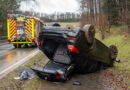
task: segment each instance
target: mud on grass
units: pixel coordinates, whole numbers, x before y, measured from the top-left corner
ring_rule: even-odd
[[[103,40],[102,41],[100,37],[100,33],[98,33],[97,32],[96,37],[100,40],[106,45],[108,46],[109,45],[113,44],[117,46],[118,50],[118,57],[117,57],[120,61],[120,63],[115,62],[114,65],[114,67],[108,69],[104,71],[103,71],[101,76],[103,77],[104,84],[108,85],[106,86],[109,87],[114,88],[111,90],[115,89],[113,90],[129,90],[130,88],[130,38],[125,35],[120,34],[118,29],[120,29],[120,27],[115,27],[111,29],[115,30],[108,36]]]
[[[40,82],[41,78],[40,80],[36,75],[36,77],[30,80],[22,81],[18,80],[14,80],[14,77],[20,76],[18,75],[20,74],[14,71],[24,68],[32,68],[36,66],[41,67],[43,67],[48,60],[45,56],[45,55],[42,54],[44,53],[40,53],[38,54],[30,60],[25,64],[20,66],[16,69],[10,73],[5,76],[5,77],[0,80],[0,90],[37,90],[38,86],[39,87]]]

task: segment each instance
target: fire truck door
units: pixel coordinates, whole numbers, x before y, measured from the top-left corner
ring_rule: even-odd
[[[8,37],[10,40],[12,42],[16,40],[16,21],[13,19],[8,19],[7,23],[8,21]]]
[[[28,42],[32,42],[32,41],[34,38],[34,19],[27,19],[26,22],[26,39]]]

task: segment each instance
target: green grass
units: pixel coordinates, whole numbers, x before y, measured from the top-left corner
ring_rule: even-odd
[[[127,59],[128,63],[129,64],[130,62],[130,38],[126,37],[123,35],[116,34],[110,35],[103,40],[101,40],[99,32],[98,34],[97,32],[96,37],[100,40],[104,43],[104,44],[108,46],[108,45],[112,45],[112,44],[117,46],[118,50],[118,57],[117,58],[121,60],[123,62],[125,62]],[[123,65],[116,63],[115,66],[119,66],[120,69],[127,69],[128,70],[129,69],[130,71],[130,65],[128,65],[127,64],[128,67],[125,66],[127,65],[125,65],[121,64]]]
[[[58,22],[59,24],[64,25],[80,25],[80,22]]]
[[[121,61],[129,60],[128,61],[130,60],[130,39],[124,37],[124,36],[117,35],[113,35],[108,37],[103,41],[103,42],[107,45],[113,44],[117,46],[118,50],[118,58],[122,60]],[[123,67],[128,70],[129,69],[130,71],[130,67],[128,68],[126,68],[126,65],[121,64],[123,65],[119,64],[114,64],[118,66],[118,65],[122,65],[121,66],[120,68],[123,69],[122,67]]]
[[[128,26],[127,25],[123,25],[117,26],[112,25],[111,29],[116,30],[124,30],[128,29]]]
[[[121,90],[123,89],[122,86],[124,86],[128,88],[130,83],[130,76],[129,78],[130,72],[130,36],[123,35],[121,32],[122,32],[122,28],[126,28],[125,29],[127,28],[124,26],[120,26],[118,27],[112,26],[111,31],[112,32],[108,35],[107,36],[103,41],[101,38],[101,36],[99,32],[96,33],[96,38],[100,40],[106,45],[111,45],[113,44],[117,46],[118,50],[118,57],[116,57],[122,61],[119,63],[115,62],[114,65],[114,67],[107,69],[108,74],[109,73],[111,73],[115,76],[111,77],[110,75],[110,78],[113,78],[109,81],[113,86],[110,87],[115,87],[114,85],[116,84],[116,88],[117,90]],[[117,77],[118,79],[122,79],[122,81],[121,82],[117,81]]]

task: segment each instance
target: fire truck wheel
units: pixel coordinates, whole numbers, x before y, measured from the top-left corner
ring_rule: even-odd
[[[35,43],[35,47],[37,47],[37,43]]]
[[[21,44],[14,44],[12,45],[16,48],[21,48]]]
[[[16,48],[17,48],[17,45],[15,44],[12,45]]]
[[[22,44],[18,44],[18,48],[21,48]]]
[[[95,29],[93,25],[89,24],[85,25],[83,28],[84,33],[85,31],[85,37],[88,43],[91,45],[94,43],[95,35]]]
[[[28,48],[28,44],[25,44],[24,47],[27,48]]]
[[[110,50],[110,55],[111,59],[116,60],[118,54],[118,50],[116,46],[114,45],[110,45],[108,46]]]
[[[31,44],[31,47],[37,47],[37,43],[33,42],[35,43]]]

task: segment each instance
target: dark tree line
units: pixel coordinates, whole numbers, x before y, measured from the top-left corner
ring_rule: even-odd
[[[41,16],[40,16],[43,21],[48,22],[75,22],[80,21],[81,15],[77,13],[73,13],[67,12],[65,13],[61,13],[47,14],[41,14]]]
[[[24,11],[24,12],[19,10],[20,4],[21,6],[21,2],[25,2],[25,4],[26,6],[32,3],[27,3],[30,1],[34,2],[38,7],[38,5],[37,0],[0,0],[0,36],[6,36],[7,34],[7,15],[10,14],[17,14],[28,15],[33,16],[31,15],[41,18],[43,21],[48,22],[75,22],[80,21],[80,19],[81,15],[77,13],[69,13],[71,12],[62,13],[46,14],[44,14],[36,12],[29,10],[31,11]]]
[[[8,14],[21,14],[26,13],[21,11],[20,12],[19,8],[21,4],[21,2],[31,1],[36,2],[36,0],[0,0],[0,36],[6,36],[7,30],[7,18]]]
[[[105,38],[105,36],[104,36],[106,31],[109,32],[110,32],[110,29],[108,29],[112,26],[110,25],[127,25],[129,33],[130,35],[130,0],[78,0],[80,3],[80,7],[82,14],[81,22],[81,26],[83,26],[85,24],[90,23],[98,27],[102,34],[102,38]]]
[[[7,14],[10,13],[17,11],[17,9],[18,9],[20,5],[20,1],[16,0],[0,0],[0,28],[1,32],[0,30],[0,35],[6,35],[6,26],[7,28],[6,24]]]

